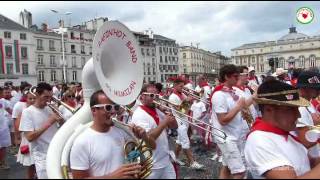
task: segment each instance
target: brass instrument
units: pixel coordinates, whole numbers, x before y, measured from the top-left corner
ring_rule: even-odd
[[[253,116],[249,108],[247,106],[245,109],[244,107],[241,111],[241,115],[243,119],[247,122],[249,128],[251,128],[252,124],[253,124],[254,120]]]
[[[179,115],[175,117],[175,118],[183,121],[190,124],[191,125],[199,128],[210,133],[212,133],[212,135],[214,135],[223,139],[224,140],[226,140],[227,136],[226,133],[221,130],[216,128],[209,124],[203,121],[196,119],[177,110],[171,107],[161,104],[161,103],[154,100],[154,103],[159,106],[163,107],[169,110],[173,111]],[[184,119],[183,117],[189,118],[193,120],[194,121],[200,122],[205,125],[212,128],[212,131],[209,130],[197,124]],[[158,99],[161,101],[162,101],[174,106],[179,106],[175,104],[174,104],[167,100],[159,97]],[[220,133],[217,133],[213,132],[214,129],[216,131]]]
[[[151,168],[153,167],[153,161],[152,157],[153,153],[152,154],[152,149],[145,145],[145,143],[143,140],[139,140],[135,137],[130,129],[131,127],[130,125],[123,123],[117,120],[117,118],[112,118],[113,125],[123,130],[133,138],[135,140],[126,142],[124,146],[125,157],[125,161],[128,163],[138,163],[142,166],[142,171],[139,173],[137,178],[142,179],[144,179],[148,177],[152,172]]]
[[[191,89],[189,89],[183,88],[182,91],[187,94],[194,98],[195,99],[199,100],[200,101],[201,101],[207,105],[211,105],[210,104],[207,100],[204,100],[199,96],[195,94],[197,92]],[[190,92],[191,91],[193,92]]]
[[[298,122],[297,125],[302,125],[308,127],[309,130],[306,132],[305,137],[309,142],[317,142],[320,138],[320,125],[315,125],[317,126],[311,125],[310,125],[300,122]]]

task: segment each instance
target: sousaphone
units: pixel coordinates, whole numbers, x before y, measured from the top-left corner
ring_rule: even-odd
[[[49,147],[47,155],[47,171],[48,177],[56,179],[69,178],[68,167],[69,169],[69,155],[73,142],[77,137],[82,132],[91,125],[92,118],[90,106],[90,96],[98,90],[102,89],[111,100],[116,103],[122,105],[126,105],[132,103],[138,96],[143,84],[143,71],[139,46],[134,34],[124,25],[117,21],[107,21],[97,32],[94,38],[93,45],[93,56],[86,64],[83,69],[82,76],[84,103],[83,107],[60,128],[52,140]],[[108,142],[100,142],[104,143]]]

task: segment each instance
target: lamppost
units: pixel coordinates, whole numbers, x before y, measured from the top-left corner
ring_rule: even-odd
[[[64,33],[68,32],[67,31],[67,28],[64,28],[64,20],[62,15],[66,15],[65,16],[72,14],[72,12],[65,12],[64,14],[60,14],[57,10],[51,9],[51,11],[55,13],[60,15],[61,16],[60,19],[60,27],[58,33],[61,34],[62,42],[62,54],[63,70],[63,80],[65,84],[67,83],[66,72],[66,64],[67,66],[65,59],[65,52],[64,37]]]

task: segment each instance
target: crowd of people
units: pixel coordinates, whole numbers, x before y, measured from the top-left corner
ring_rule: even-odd
[[[257,77],[253,67],[226,65],[220,69],[219,78],[215,83],[210,85],[205,76],[198,76],[196,87],[187,75],[169,79],[167,87],[163,88],[162,83],[145,83],[136,101],[125,107],[116,104],[101,90],[94,93],[90,99],[91,112],[93,116],[93,124],[78,136],[74,142],[70,154],[70,167],[73,178],[139,178],[138,174],[145,168],[138,163],[126,163],[123,146],[132,138],[120,128],[113,125],[112,118],[129,125],[134,135],[143,141],[153,152],[153,165],[151,169],[150,179],[174,179],[179,177],[178,166],[187,166],[193,169],[201,169],[205,166],[198,162],[192,152],[191,142],[199,138],[203,147],[215,152],[211,159],[222,163],[219,178],[305,178],[320,178],[320,165],[318,165],[320,154],[320,148],[316,142],[309,142],[305,135],[311,128],[320,124],[320,102],[318,98],[320,94],[320,73],[315,69],[304,70],[298,69],[289,72],[279,67],[272,75]],[[23,83],[18,89],[8,85],[0,89],[1,126],[0,133],[0,169],[9,169],[6,160],[6,148],[13,146],[19,146],[17,154],[17,161],[28,168],[27,178],[47,178],[46,167],[46,157],[49,144],[59,127],[74,114],[69,108],[80,109],[84,102],[81,84],[76,84],[69,86],[59,85],[51,86],[46,83],[39,83],[33,91],[29,83]],[[62,105],[58,107],[61,117],[47,105],[51,104],[53,96],[69,106]],[[170,152],[169,137],[174,138],[176,146],[174,150]],[[187,158],[187,162],[183,162],[180,157],[181,150]]]

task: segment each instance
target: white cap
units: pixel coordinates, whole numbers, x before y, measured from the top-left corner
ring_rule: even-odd
[[[255,71],[254,67],[250,66],[249,68],[248,66],[248,71],[250,74],[251,71]]]

